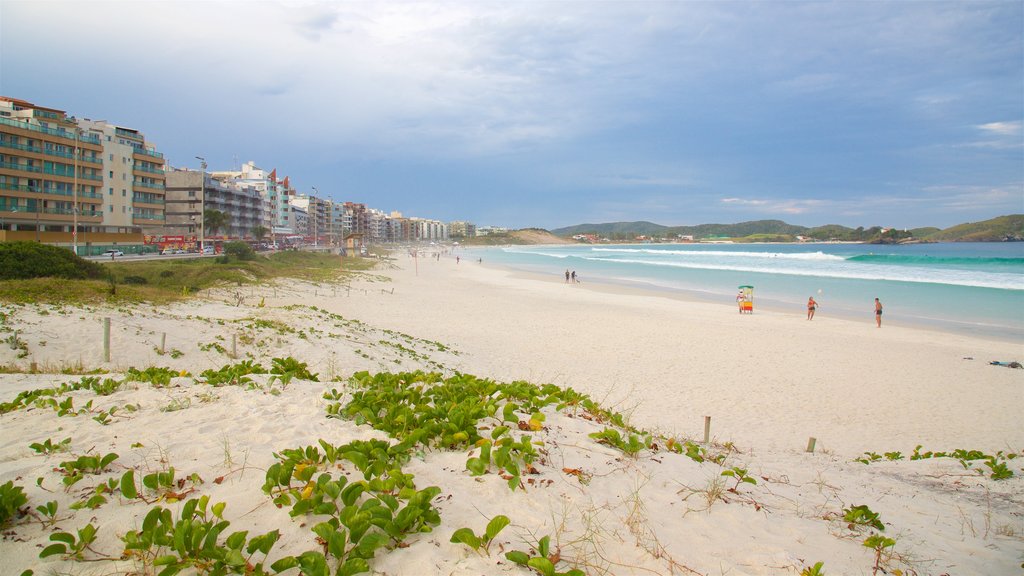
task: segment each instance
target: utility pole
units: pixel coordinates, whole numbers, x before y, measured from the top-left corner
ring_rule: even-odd
[[[312,208],[313,215],[314,243],[314,247],[318,247],[317,226],[318,214],[318,210],[316,207],[316,195],[312,195],[310,201],[310,208]],[[319,192],[315,186],[311,187],[315,194],[319,195]]]
[[[205,172],[207,165],[205,158],[197,156],[195,158],[200,160],[201,164],[201,201],[199,229],[199,234],[200,254],[205,254]]]

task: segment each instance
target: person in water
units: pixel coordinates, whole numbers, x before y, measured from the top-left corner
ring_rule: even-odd
[[[813,296],[809,298],[807,305],[807,320],[812,320],[814,316],[818,303],[814,300]]]

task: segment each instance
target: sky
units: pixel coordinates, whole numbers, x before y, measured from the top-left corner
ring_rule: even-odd
[[[424,218],[471,221],[480,226],[559,228],[576,224],[644,220],[670,226],[780,219],[795,225],[943,227],[1024,211],[1024,2],[839,1],[689,2],[390,2],[0,1],[0,94],[139,130],[162,151],[170,166],[196,168],[203,156],[212,170],[230,170],[247,161],[287,176],[299,191]]]

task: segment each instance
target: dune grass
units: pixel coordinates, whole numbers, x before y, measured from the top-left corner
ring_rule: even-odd
[[[230,257],[177,259],[155,259],[140,261],[117,261],[103,264],[105,278],[82,280],[51,277],[0,281],[0,301],[15,303],[58,303],[81,304],[132,302],[165,303],[184,299],[198,291],[216,286],[231,285],[241,286],[284,278],[292,278],[317,282],[341,282],[349,275],[374,268],[376,260],[353,257],[342,258],[333,254],[285,251],[245,261]]]

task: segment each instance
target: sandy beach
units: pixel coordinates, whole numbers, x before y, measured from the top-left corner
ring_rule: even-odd
[[[1024,459],[1001,459],[1014,476],[996,480],[983,460],[909,459],[916,446],[928,451],[978,450],[988,455],[1019,453],[1024,445],[1024,371],[989,365],[989,361],[1024,361],[1024,351],[1015,343],[885,324],[880,330],[869,315],[861,321],[768,312],[740,315],[731,303],[713,304],[624,288],[565,283],[557,269],[548,277],[523,275],[477,263],[470,251],[460,260],[397,256],[393,263],[339,285],[299,283],[211,290],[182,305],[108,308],[2,305],[4,337],[21,344],[0,349],[0,400],[83,378],[60,370],[106,370],[99,378],[121,378],[131,368],[165,367],[187,372],[164,388],[130,381],[108,397],[81,390],[67,393],[79,410],[92,400],[91,411],[73,417],[35,404],[0,415],[0,481],[23,486],[32,512],[5,529],[0,551],[9,573],[131,574],[153,569],[136,556],[122,558],[124,534],[137,528],[154,503],[177,511],[182,503],[164,500],[138,501],[113,490],[99,508],[69,508],[129,469],[141,475],[174,467],[182,492],[227,504],[223,517],[251,537],[276,529],[282,534],[266,561],[321,548],[309,528],[320,520],[292,518],[262,491],[266,472],[285,449],[388,437],[350,419],[327,418],[324,392],[334,388],[343,404],[356,390],[346,379],[355,372],[431,371],[573,388],[625,417],[627,425],[653,434],[658,446],[631,456],[590,436],[608,425],[547,406],[542,427],[531,433],[541,452],[532,480],[513,492],[498,474],[470,475],[465,462],[480,450],[419,450],[404,466],[419,489],[437,485],[438,526],[378,551],[368,565],[374,574],[531,574],[503,556],[509,550],[531,551],[545,534],[559,551],[558,571],[576,568],[588,574],[797,574],[821,561],[827,574],[873,574],[876,559],[891,574],[1018,574],[1024,559]],[[246,360],[270,367],[273,358],[290,357],[307,364],[320,380],[275,381],[270,375],[254,375],[250,386],[210,386],[199,373]],[[38,558],[54,531],[74,532],[91,522],[99,531],[86,562],[58,555]],[[64,489],[59,463],[89,453],[118,454],[108,469]],[[498,513],[512,521],[496,538],[488,555],[449,541],[454,531],[467,526],[477,533]],[[843,520],[844,511],[862,504],[879,514],[885,536],[894,540],[879,556],[863,543],[873,530]],[[664,449],[666,439],[703,445],[709,458],[702,462]],[[29,445],[71,438],[67,452],[40,454]],[[56,500],[58,521],[48,523],[34,507]],[[110,318],[110,361],[103,361],[103,318]],[[896,454],[869,464],[854,461],[866,452]],[[710,443],[703,444],[705,417],[710,417]],[[106,424],[93,418],[119,406]],[[739,482],[739,469],[753,482]]]

